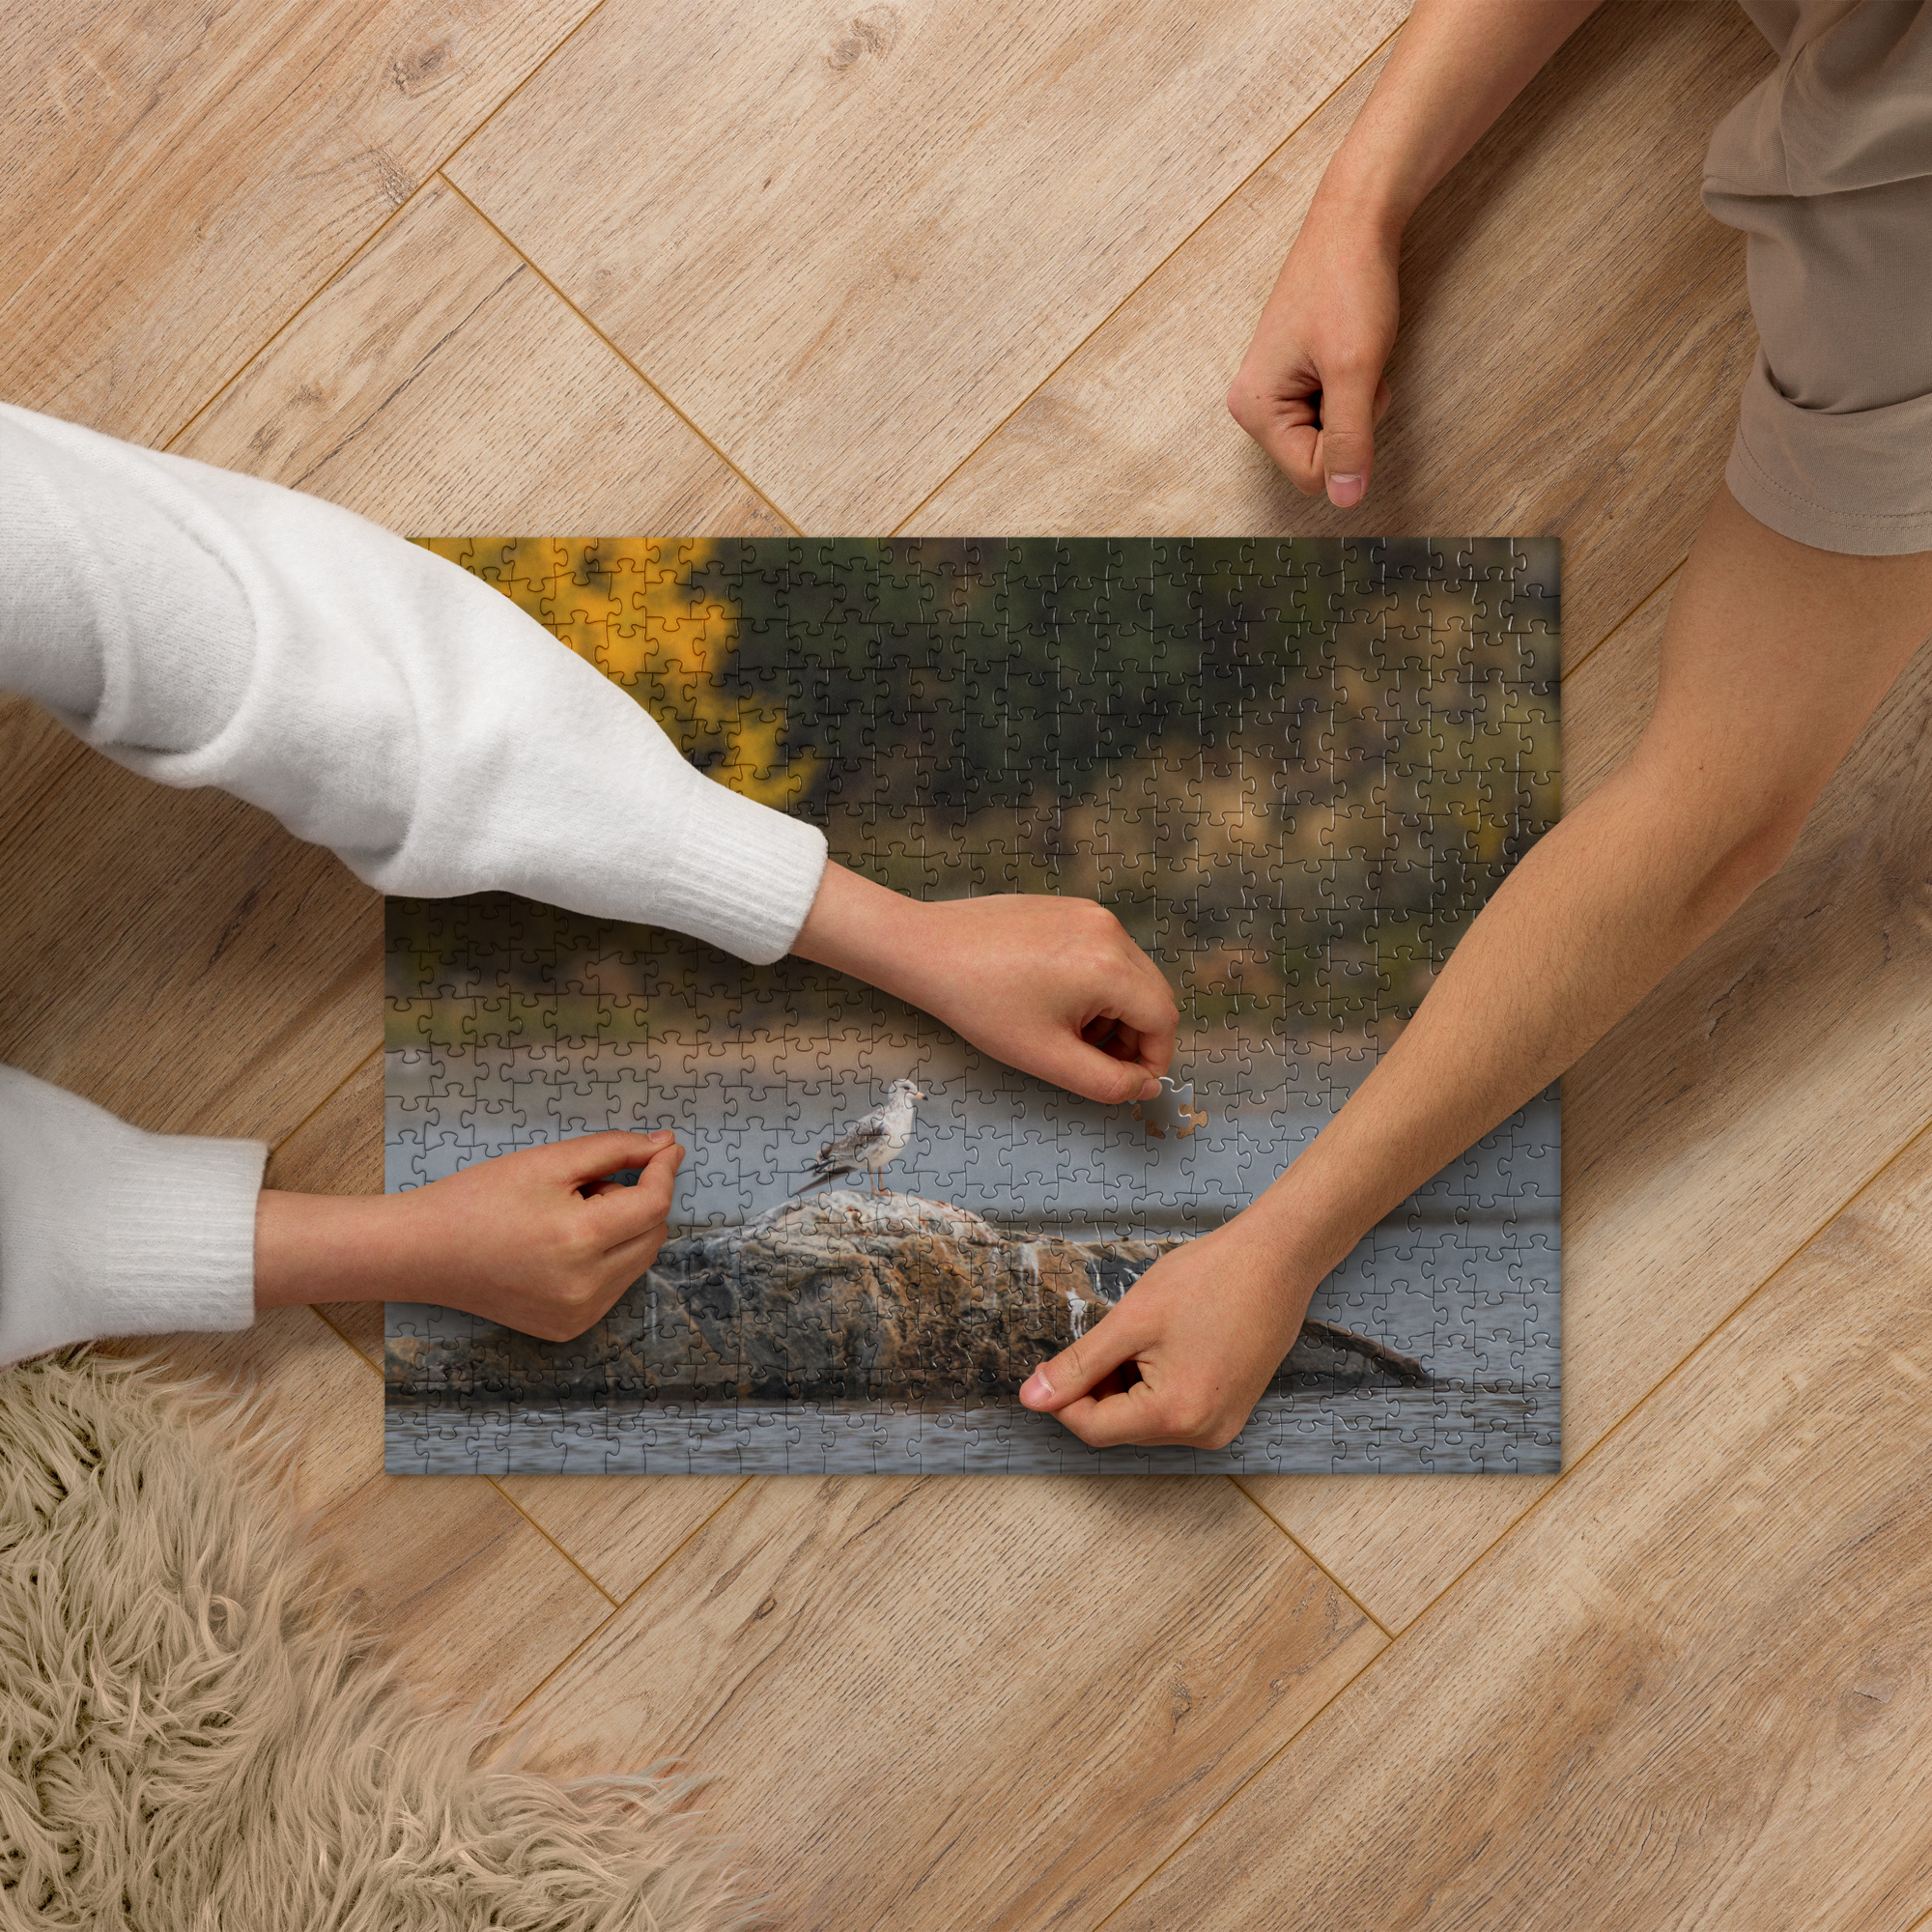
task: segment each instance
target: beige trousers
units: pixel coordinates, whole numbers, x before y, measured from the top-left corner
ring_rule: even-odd
[[[1808,546],[1862,555],[1932,551],[1932,9],[1922,0],[1742,0],[1779,55],[1779,67],[1718,126],[1707,156],[1702,200],[1716,218],[1747,234],[1747,283],[1761,345],[1745,395],[1725,480],[1741,505],[1767,526]]]

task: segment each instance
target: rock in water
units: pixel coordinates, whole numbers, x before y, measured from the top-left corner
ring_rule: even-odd
[[[440,1391],[484,1391],[498,1399],[671,1404],[819,1402],[955,1404],[1012,1397],[1031,1369],[1097,1320],[1157,1259],[1186,1238],[1088,1241],[1007,1233],[967,1209],[912,1196],[839,1189],[783,1204],[742,1227],[694,1232],[665,1244],[654,1265],[590,1332],[569,1343],[548,1344],[480,1321],[473,1337],[391,1343],[391,1393],[400,1399]],[[1418,1365],[1373,1343],[1314,1323],[1284,1366],[1292,1383],[1321,1384],[1426,1380]]]

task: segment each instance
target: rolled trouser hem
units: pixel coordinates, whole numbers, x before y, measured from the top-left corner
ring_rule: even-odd
[[[1802,408],[1778,391],[1762,352],[1745,389],[1737,432],[1725,471],[1725,482],[1739,504],[1765,526],[1806,546],[1842,554],[1878,556],[1932,551],[1932,396],[1914,396],[1877,409],[1838,412]]]
[[[1779,534],[1809,547],[1839,554],[1873,556],[1910,554],[1932,550],[1932,514],[1868,516],[1836,511],[1792,493],[1771,479],[1753,460],[1740,436],[1735,441],[1725,471],[1725,482],[1736,501],[1754,519]]]

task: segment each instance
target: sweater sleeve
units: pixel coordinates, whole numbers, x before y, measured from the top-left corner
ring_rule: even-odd
[[[218,785],[270,811],[299,837],[330,847],[360,878],[385,892],[430,896],[503,889],[592,915],[673,927],[762,963],[787,952],[816,894],[826,857],[821,832],[729,791],[696,771],[644,710],[485,582],[350,512],[281,487],[145,449],[15,408],[0,405],[0,686],[37,697],[87,742],[127,767],[169,785]]]
[[[815,897],[826,858],[823,834],[712,782],[688,764],[646,712],[486,583],[360,518],[312,497],[0,404],[0,687],[32,696],[87,742],[134,772],[176,786],[218,785],[270,811],[299,837],[330,847],[363,881],[387,892],[433,896],[497,888],[594,915],[678,928],[760,963],[787,951]],[[267,1151],[258,1143],[145,1134],[87,1101],[0,1066],[0,1363],[100,1334],[245,1326],[252,1318],[254,1210]]]
[[[132,1127],[96,1105],[17,1070],[0,1066],[0,1364],[70,1343],[115,1334],[246,1327],[253,1319],[254,1221],[266,1152],[262,1143],[154,1134]]]

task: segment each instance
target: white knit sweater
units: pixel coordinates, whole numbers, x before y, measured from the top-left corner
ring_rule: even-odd
[[[89,744],[132,770],[170,785],[217,785],[270,811],[299,837],[328,846],[359,878],[384,891],[424,896],[504,889],[593,915],[671,926],[760,962],[785,952],[811,906],[826,859],[822,834],[711,782],[688,764],[646,712],[486,583],[351,513],[302,495],[0,404],[0,688],[31,695]],[[152,1135],[18,1070],[0,1068],[0,1362],[99,1334],[245,1326],[252,1318],[254,1211],[266,1151],[259,1143]]]

